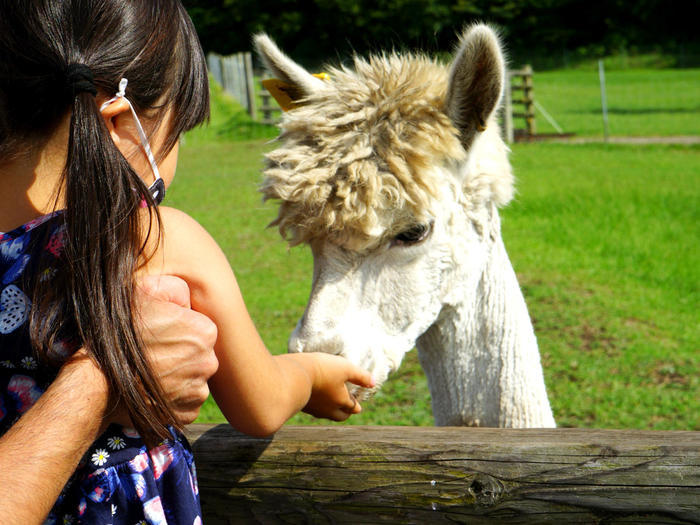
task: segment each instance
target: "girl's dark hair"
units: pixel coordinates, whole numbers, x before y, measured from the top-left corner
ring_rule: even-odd
[[[164,146],[155,154],[159,160],[164,158],[177,142],[181,134],[207,119],[209,110],[208,82],[204,57],[192,22],[179,0],[0,0],[0,162],[22,153],[28,144],[42,144],[70,112],[70,134],[61,195],[66,209],[62,215],[66,227],[63,264],[58,274],[51,280],[35,279],[30,327],[33,344],[40,357],[50,362],[51,348],[70,331],[99,364],[117,398],[125,405],[137,429],[145,436],[165,438],[169,435],[165,425],[177,423],[145,355],[142,340],[135,326],[134,275],[145,248],[144,231],[151,231],[138,211],[144,197],[151,213],[158,213],[145,186],[111,140],[94,96],[86,91],[75,94],[65,79],[69,64],[87,65],[101,94],[112,97],[122,76],[128,79],[126,95],[152,134],[170,109],[169,127]]]

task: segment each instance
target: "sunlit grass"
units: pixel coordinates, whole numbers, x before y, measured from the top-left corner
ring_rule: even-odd
[[[503,214],[504,237],[527,297],[542,352],[550,397],[560,424],[579,426],[700,429],[698,418],[700,377],[700,330],[698,319],[700,271],[698,199],[700,195],[699,148],[666,146],[542,145],[516,145],[512,159],[519,178],[519,196]]]

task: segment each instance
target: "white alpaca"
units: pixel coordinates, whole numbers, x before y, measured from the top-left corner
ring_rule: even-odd
[[[356,57],[353,68],[331,69],[329,81],[319,80],[282,53],[266,35],[257,35],[254,43],[271,72],[287,84],[287,92],[297,105],[283,118],[280,147],[268,154],[262,191],[266,197],[281,201],[276,223],[293,244],[308,242],[314,257],[313,282],[308,307],[289,340],[289,351],[321,351],[340,354],[371,371],[379,385],[399,366],[404,354],[416,346],[428,379],[436,424],[514,427],[555,427],[546,391],[536,340],[524,300],[502,241],[497,208],[512,199],[513,176],[495,116],[504,88],[504,62],[496,34],[487,26],[477,25],[466,31],[449,69],[423,56],[388,54],[364,60]]]

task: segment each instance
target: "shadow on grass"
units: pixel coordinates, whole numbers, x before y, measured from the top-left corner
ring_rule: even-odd
[[[694,108],[680,107],[658,107],[654,108],[650,107],[644,108],[633,108],[611,107],[608,108],[608,113],[615,115],[640,115],[665,114],[700,113],[700,106]],[[574,111],[571,113],[584,114],[592,114],[599,115],[601,110],[599,109],[582,110]]]
[[[217,123],[215,130],[216,137],[221,139],[242,140],[248,140],[272,138],[276,137],[279,132],[276,126],[272,126],[251,120],[245,112],[241,111],[232,115],[222,122]]]

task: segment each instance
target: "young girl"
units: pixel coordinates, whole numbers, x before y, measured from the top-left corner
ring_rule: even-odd
[[[0,436],[33,405],[54,379],[61,365],[80,347],[98,363],[119,403],[105,419],[106,431],[95,441],[49,515],[49,522],[77,520],[86,523],[197,523],[201,522],[195,473],[191,452],[181,433],[172,427],[176,421],[143,351],[142,336],[135,327],[134,284],[137,275],[174,274],[189,283],[192,308],[213,319],[217,326],[216,352],[220,367],[210,381],[211,392],[230,424],[251,435],[269,435],[301,408],[317,416],[343,420],[361,409],[346,387],[346,382],[373,387],[370,375],[337,356],[325,354],[270,355],[252,323],[227,260],[213,239],[193,219],[175,210],[157,206],[175,173],[179,135],[208,118],[208,89],[205,63],[193,26],[179,0],[0,0],[0,233],[0,293]]]

